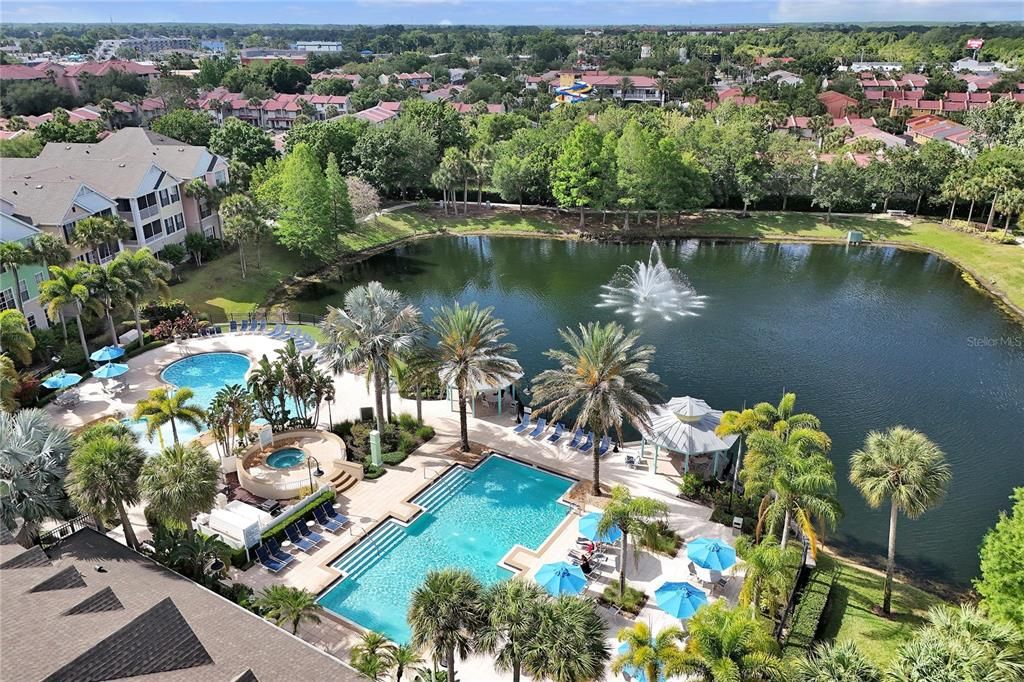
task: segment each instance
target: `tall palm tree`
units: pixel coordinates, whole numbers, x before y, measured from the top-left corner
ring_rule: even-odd
[[[567,328],[558,332],[570,350],[548,350],[546,355],[556,361],[560,367],[541,372],[533,381],[534,398],[543,405],[534,412],[550,412],[554,421],[575,409],[577,413],[574,429],[586,427],[603,437],[614,428],[620,441],[623,422],[628,420],[637,430],[644,431],[650,429],[652,404],[660,402],[659,390],[663,387],[657,375],[648,370],[656,348],[651,345],[638,345],[639,332],[626,333],[620,324],[613,322],[607,324],[595,323],[581,324],[578,332]],[[593,495],[600,495],[600,453],[593,447]]]
[[[757,403],[752,409],[756,423],[760,429],[772,431],[784,436],[792,429],[800,428],[821,431],[821,421],[811,413],[795,413],[796,394],[790,392],[783,395],[778,405],[773,405],[767,402]],[[727,415],[723,415],[723,423]]]
[[[626,570],[629,542],[631,537],[637,553],[642,540],[658,533],[657,522],[665,518],[669,507],[663,502],[649,497],[633,497],[628,488],[620,485],[613,488],[611,492],[611,498],[598,524],[598,535],[602,536],[615,526],[621,531],[620,548],[619,595],[624,596],[626,584]]]
[[[162,520],[184,528],[188,533],[192,534],[191,519],[195,513],[211,509],[217,492],[220,471],[217,463],[197,442],[186,445],[174,445],[164,449],[157,455],[149,458],[145,463],[139,480],[141,491],[149,506]]]
[[[5,269],[10,270],[13,277],[14,287],[13,285],[14,300],[17,311],[24,313],[20,292],[20,282],[17,267],[35,262],[35,258],[30,249],[20,242],[10,241],[2,241],[0,245],[0,270]]]
[[[486,620],[476,637],[475,648],[493,658],[496,670],[503,672],[511,671],[513,682],[519,682],[526,651],[537,634],[541,608],[547,600],[547,593],[537,583],[516,579],[509,579],[495,584],[486,591],[483,598]]]
[[[631,627],[621,629],[617,635],[618,641],[626,644],[626,651],[617,656],[612,662],[612,671],[620,675],[626,667],[630,667],[643,671],[647,680],[663,680],[665,667],[677,663],[682,654],[682,650],[678,644],[686,639],[683,630],[677,626],[670,626],[661,630],[655,635],[647,623],[639,621]]]
[[[286,423],[289,414],[286,405],[286,393],[284,383],[284,371],[281,363],[271,362],[264,354],[247,377],[247,387],[257,406],[261,417],[270,423],[274,429],[279,429]]]
[[[523,668],[528,674],[537,679],[546,679],[555,682],[590,682],[604,679],[606,666],[611,657],[606,644],[606,626],[593,602],[573,596],[563,595],[546,603],[541,610],[540,625],[526,652]]]
[[[190,425],[200,431],[205,424],[206,411],[197,404],[190,402],[194,396],[193,390],[186,387],[171,389],[160,387],[149,391],[148,396],[136,404],[132,419],[139,420],[145,419],[147,423],[147,436],[152,439],[153,434],[166,424],[170,423],[175,446],[179,443],[177,423],[182,422]]]
[[[944,496],[951,478],[951,470],[938,446],[922,433],[903,426],[896,426],[885,432],[874,431],[868,434],[863,448],[852,453],[850,464],[850,480],[860,491],[870,506],[876,509],[889,499],[890,508],[888,550],[882,608],[886,614],[890,613],[892,584],[895,559],[897,517],[901,511],[911,518],[916,518],[939,503]]]
[[[66,322],[63,311],[65,306],[74,305],[77,311],[76,318],[80,341],[85,356],[90,355],[82,320],[83,311],[87,308],[94,310],[99,307],[98,301],[93,299],[86,281],[88,267],[82,263],[69,268],[49,266],[50,278],[40,284],[40,298],[50,319],[60,319],[64,335],[64,340],[67,344],[67,335]]]
[[[456,302],[452,305],[434,312],[433,331],[438,340],[436,355],[439,377],[443,385],[455,387],[458,393],[461,448],[466,453],[470,449],[468,433],[467,402],[470,393],[481,386],[501,387],[509,384],[523,374],[518,362],[508,356],[516,351],[516,345],[501,341],[508,333],[503,321],[492,316],[493,308],[480,308],[476,301],[465,307]]]
[[[78,221],[75,225],[71,240],[73,244],[84,249],[92,250],[104,244],[108,245],[117,242],[121,239],[130,237],[133,233],[133,229],[123,218],[113,215],[105,216],[91,216]]]
[[[297,412],[296,417],[303,420],[307,418],[308,410],[313,398],[313,389],[318,371],[314,358],[310,356],[303,356],[297,349],[294,339],[289,338],[286,343],[285,348],[276,350],[277,362],[282,368],[283,387],[292,400]]]
[[[350,664],[358,671],[372,680],[379,680],[381,675],[388,671],[396,646],[384,635],[374,631],[367,631],[362,634],[359,642],[352,647],[350,654]]]
[[[31,364],[31,351],[35,348],[36,342],[28,327],[27,319],[21,312],[15,309],[0,310],[0,352],[9,355],[25,365]]]
[[[858,648],[854,640],[845,640],[834,644],[830,643],[819,644],[804,658],[797,660],[793,667],[793,682],[881,682],[882,678],[881,672],[874,665]]]
[[[134,549],[140,548],[125,506],[138,504],[141,500],[139,478],[146,456],[132,435],[115,435],[104,430],[87,430],[79,439],[69,462],[69,473],[66,483],[66,489],[71,500],[81,511],[100,516],[116,511],[121,522],[128,545]]]
[[[795,520],[810,543],[812,552],[816,552],[818,541],[815,521],[820,520],[832,528],[837,523],[841,510],[835,496],[836,484],[833,465],[825,455],[832,443],[824,433],[811,429],[798,428],[790,430],[783,436],[777,431],[758,431],[750,435],[747,462],[741,474],[745,484],[747,496],[752,499],[761,498],[755,537],[758,541],[765,526],[770,533],[781,532],[781,548],[787,547],[791,521]]]
[[[116,344],[118,340],[116,329],[113,317],[113,311],[124,299],[126,292],[125,283],[119,278],[119,273],[109,266],[93,265],[88,265],[84,282],[89,289],[92,297],[99,301],[103,311],[111,338],[111,344]]]
[[[666,677],[679,675],[704,682],[723,682],[731,680],[754,682],[785,679],[782,661],[777,654],[777,646],[771,635],[764,627],[741,608],[730,608],[724,600],[718,600],[698,610],[688,623],[689,637],[682,656],[666,666]]]
[[[36,528],[45,520],[64,518],[68,510],[66,495],[63,486],[72,445],[70,433],[63,428],[56,426],[41,409],[25,409],[14,414],[0,413],[0,520],[12,532],[20,519],[23,525],[19,534],[22,541],[34,537]]]
[[[70,250],[63,239],[51,233],[43,232],[34,237],[31,248],[35,256],[35,262],[43,264],[47,269],[53,266],[62,266],[71,260]]]
[[[280,627],[290,624],[292,634],[297,634],[299,626],[304,622],[319,623],[322,608],[316,600],[316,595],[304,589],[282,585],[271,585],[263,590],[255,601],[256,607],[263,612],[264,616]]]
[[[398,292],[386,289],[378,282],[371,282],[366,285],[354,287],[346,294],[342,308],[330,307],[321,326],[326,341],[319,346],[319,358],[330,365],[333,372],[366,372],[367,385],[372,380],[375,400],[377,429],[384,432],[383,383],[387,375],[389,359],[393,354],[401,353],[415,343],[420,333],[420,311],[414,306],[408,304]]]
[[[141,305],[146,299],[154,294],[166,296],[168,289],[166,279],[172,272],[171,266],[158,259],[146,247],[135,251],[125,251],[118,254],[109,267],[115,276],[123,284],[124,292],[133,311],[138,339],[140,349],[145,343],[141,322]]]
[[[757,544],[744,535],[737,539],[736,549],[741,559],[744,570],[744,578],[739,597],[740,604],[749,605],[752,615],[759,613],[768,613],[771,620],[775,621],[779,607],[787,598],[796,576],[796,570],[800,561],[800,552],[793,545],[784,549],[778,545],[773,537],[769,535]]]
[[[443,661],[448,674],[448,680],[455,680],[455,665],[456,655],[465,659],[471,651],[472,638],[485,622],[485,615],[481,607],[482,585],[470,572],[461,569],[447,568],[428,572],[424,582],[413,591],[407,619],[412,629],[411,644],[418,649],[429,646],[434,660]]]
[[[437,357],[426,344],[418,343],[402,355],[393,357],[391,363],[390,372],[398,384],[400,390],[407,393],[411,391],[415,397],[417,422],[422,422],[422,390],[424,386],[437,385],[439,366]]]
[[[0,355],[0,410],[10,413],[14,413],[18,407],[18,403],[16,396],[20,384],[19,375],[14,366],[13,359],[6,355]]]
[[[326,403],[328,410],[328,426],[333,428],[333,418],[331,414],[331,404],[336,400],[336,389],[333,377],[327,373],[316,370],[312,375],[311,385],[312,399],[315,406],[314,414],[312,420],[314,426],[319,425],[319,420],[321,405]]]
[[[206,416],[207,421],[217,440],[223,449],[225,457],[229,459],[233,456],[235,444],[241,434],[248,432],[251,425],[255,418],[255,410],[252,396],[241,386],[236,384],[223,387],[215,395]]]

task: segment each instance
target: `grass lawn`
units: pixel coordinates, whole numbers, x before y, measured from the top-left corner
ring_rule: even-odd
[[[939,597],[902,583],[894,583],[891,619],[882,618],[872,611],[872,606],[882,604],[883,577],[840,560],[842,571],[833,590],[831,606],[823,616],[822,639],[839,641],[853,640],[867,656],[880,666],[886,666],[903,643],[908,640],[913,631],[925,622],[925,616],[929,607],[944,603]],[[819,561],[833,561],[830,557],[819,555]]]

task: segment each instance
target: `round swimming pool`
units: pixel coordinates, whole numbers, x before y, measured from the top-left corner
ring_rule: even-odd
[[[275,451],[268,456],[266,460],[267,466],[278,469],[290,468],[299,465],[305,460],[306,456],[301,449],[293,447],[287,447]]]
[[[245,376],[251,364],[248,358],[243,354],[224,352],[211,352],[198,354],[176,361],[165,368],[161,375],[161,380],[179,387],[187,387],[193,391],[196,401],[204,408],[208,408],[215,395],[221,388],[234,384],[245,386]]]

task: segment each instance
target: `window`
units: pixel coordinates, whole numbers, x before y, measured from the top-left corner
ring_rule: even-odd
[[[161,207],[165,207],[171,203],[169,193],[167,189],[164,189],[159,192],[160,203]]]
[[[213,211],[208,204],[205,199],[201,199],[199,202],[200,213],[201,219],[205,219],[212,215]]]
[[[32,314],[28,314],[26,317],[27,324],[29,331],[37,329],[37,324],[35,316]]]
[[[13,295],[13,290],[9,288],[4,290],[0,291],[0,310],[16,309],[16,307]]]
[[[156,205],[157,201],[155,193],[150,193],[138,198],[139,209],[142,210]]]
[[[180,213],[174,216],[175,228],[177,230],[182,230],[185,226],[183,215],[184,214]]]
[[[118,212],[125,213],[131,213],[132,211],[130,200],[124,198],[120,198],[116,200]]]
[[[62,224],[62,229],[65,240],[67,244],[71,244],[73,238],[76,221],[71,222]]]
[[[215,179],[215,184],[219,186],[227,182],[226,172],[222,170],[217,170],[214,175]]]
[[[177,185],[173,185],[169,191],[170,203],[176,203],[180,201],[179,189]]]
[[[156,236],[163,234],[159,218],[149,223],[143,224],[143,229],[144,239],[148,241]]]
[[[44,273],[40,271],[40,272],[35,273],[34,278],[37,285],[37,286],[43,282],[46,278]]]
[[[169,235],[175,232],[174,222],[173,218],[165,218],[163,221],[165,233]]]
[[[22,302],[29,300],[29,295],[27,283],[24,279],[19,279],[19,288],[20,298]]]

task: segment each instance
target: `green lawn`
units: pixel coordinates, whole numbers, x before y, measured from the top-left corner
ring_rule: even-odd
[[[882,618],[872,611],[872,606],[882,604],[883,577],[841,561],[842,571],[833,589],[832,604],[824,616],[822,639],[839,641],[852,639],[868,657],[880,666],[886,666],[900,647],[923,622],[929,607],[943,603],[939,597],[902,583],[895,583],[893,593],[893,614],[891,619]],[[819,555],[820,561],[833,561],[828,557]]]

